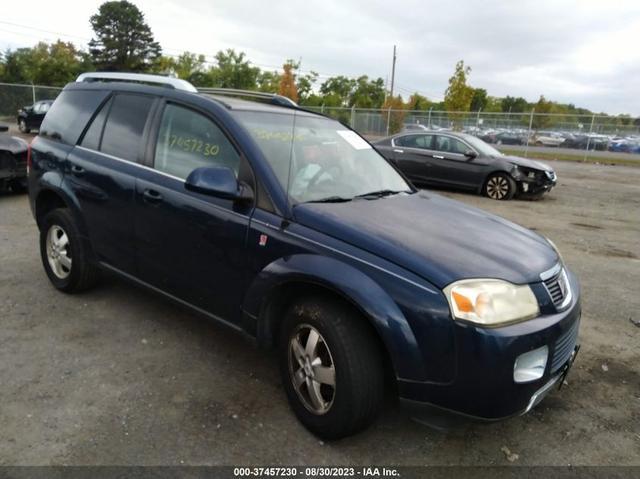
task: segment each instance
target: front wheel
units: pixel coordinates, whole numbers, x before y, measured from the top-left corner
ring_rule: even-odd
[[[511,176],[505,173],[496,173],[489,176],[484,186],[484,194],[491,199],[500,200],[508,200],[512,199],[516,192],[516,182]]]
[[[297,417],[311,432],[324,439],[338,439],[355,433],[367,427],[377,416],[383,400],[383,366],[380,352],[373,332],[365,320],[338,302],[325,298],[307,298],[297,302],[289,308],[281,329],[279,349],[281,375],[290,404]]]
[[[42,222],[40,232],[40,248],[42,261],[45,271],[51,282],[56,288],[64,292],[71,293],[79,292],[90,288],[96,281],[98,272],[95,266],[90,262],[87,244],[81,237],[70,211],[65,208],[60,208],[47,213]]]

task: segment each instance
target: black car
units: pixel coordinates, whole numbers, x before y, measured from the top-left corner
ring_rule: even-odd
[[[67,85],[52,107],[31,147],[29,185],[30,205],[39,228],[41,262],[52,285],[71,294],[92,287],[99,272],[108,271],[255,339],[259,345],[277,351],[284,389],[295,414],[308,429],[325,438],[339,438],[365,428],[379,412],[387,385],[410,407],[438,407],[481,418],[498,419],[528,412],[565,377],[576,354],[581,310],[579,284],[552,243],[536,233],[488,213],[414,187],[362,137],[339,122],[301,108],[283,97],[252,92],[200,93],[187,82],[171,78],[121,73],[82,74],[76,83]],[[111,326],[108,320],[100,325],[108,336]],[[260,103],[228,95],[261,98]]]
[[[31,129],[38,131],[44,118],[53,103],[53,100],[42,100],[44,101],[39,101],[30,106],[25,106],[18,111],[17,120],[19,130],[23,133],[30,133]]]
[[[522,145],[526,144],[526,136],[511,132],[501,132],[496,134],[493,142],[499,145]]]
[[[21,138],[13,137],[7,134],[8,126],[4,125],[0,125],[0,190],[5,190],[10,189],[15,192],[21,192],[26,189],[27,181],[27,165],[28,143]]]
[[[497,200],[508,200],[517,195],[532,198],[539,198],[555,186],[557,181],[555,171],[546,164],[532,160],[503,154],[480,139],[468,134],[450,132],[399,134],[374,142],[376,149],[395,164],[413,183],[460,188],[475,191]]]

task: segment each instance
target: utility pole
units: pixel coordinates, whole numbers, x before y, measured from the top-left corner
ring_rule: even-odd
[[[393,50],[392,72],[391,76],[390,95],[393,99],[394,89],[395,74],[396,58],[396,45],[394,45]]]

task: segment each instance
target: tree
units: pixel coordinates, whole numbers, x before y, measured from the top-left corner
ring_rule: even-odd
[[[339,107],[345,107],[349,106],[349,101],[356,82],[352,79],[342,76],[328,78],[320,87],[320,93],[324,96],[326,106]]]
[[[547,101],[543,95],[541,95],[538,101],[534,106],[535,110],[535,114],[533,118],[532,127],[534,129],[539,129],[547,127],[551,125],[553,121],[552,117],[546,115],[554,111],[554,105],[551,101]]]
[[[508,113],[521,113],[526,111],[530,109],[528,102],[524,98],[520,97],[514,98],[516,97],[507,96],[501,100],[501,108],[503,112]]]
[[[296,83],[295,67],[297,66],[292,60],[288,60],[283,66],[283,73],[280,78],[278,90],[278,94],[286,97],[296,102],[298,101],[298,93]]]
[[[449,116],[453,119],[456,127],[460,127],[459,123],[464,118],[465,114],[460,112],[469,112],[474,89],[467,85],[467,77],[471,71],[470,67],[465,67],[464,63],[461,59],[456,65],[454,74],[449,78],[449,85],[445,93],[445,97],[444,102],[446,110],[450,112]]]
[[[225,51],[219,51],[215,56],[217,65],[209,70],[208,74],[211,84],[216,87],[225,88],[233,88],[238,89],[253,90],[257,90],[257,80],[260,73],[260,69],[256,67],[252,67],[249,61],[245,59],[245,52],[236,53],[232,48]]]
[[[353,85],[352,90],[349,95],[348,106],[359,108],[380,108],[384,102],[386,94],[383,78],[379,78],[375,80],[369,80],[368,76],[364,75],[356,79]]]
[[[470,109],[472,111],[476,111],[485,110],[488,102],[488,97],[486,89],[479,88],[475,88],[473,91],[473,95],[471,100]]]
[[[409,97],[408,101],[406,106],[407,110],[414,111],[424,111],[429,109],[433,105],[426,97],[416,92]]]
[[[204,66],[206,62],[205,56],[201,54],[199,55],[189,52],[185,52],[175,58],[166,56],[161,56],[155,63],[153,71],[159,73],[173,75],[177,77],[202,86],[206,83],[206,76]]]
[[[259,91],[267,92],[272,93],[277,93],[279,88],[280,79],[281,75],[276,71],[261,71],[257,78],[257,86]]]
[[[11,83],[30,83],[55,86],[62,86],[76,78],[80,73],[94,69],[86,53],[79,50],[71,43],[59,41],[49,44],[41,42],[30,48],[21,48],[13,51],[9,50],[5,51],[0,81]]]
[[[298,75],[297,80],[296,86],[298,91],[299,101],[302,104],[308,104],[312,97],[319,98],[313,91],[313,86],[316,82],[318,78],[318,73],[311,71],[305,75]]]
[[[401,96],[393,96],[395,97],[388,96],[382,106],[381,113],[385,126],[387,123],[387,119],[389,119],[389,123],[388,128],[389,134],[394,134],[399,132],[403,126],[406,113],[404,109],[404,103]]]
[[[89,52],[96,67],[101,70],[110,71],[123,71],[142,72],[150,70],[161,54],[161,46],[155,41],[150,28],[145,22],[143,13],[133,4],[125,0],[104,2],[99,8],[98,13],[91,16],[90,21],[96,37],[89,42]]]

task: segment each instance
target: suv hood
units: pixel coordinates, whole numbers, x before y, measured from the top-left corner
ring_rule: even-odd
[[[543,237],[527,229],[484,211],[438,195],[422,191],[411,195],[401,195],[373,200],[360,199],[342,203],[307,203],[296,206],[294,212],[298,223],[358,247],[396,264],[420,276],[441,289],[454,281],[467,278],[498,278],[517,284],[540,282],[539,274],[553,267],[558,261],[557,254]]]
[[[514,156],[510,156],[506,155],[500,158],[518,166],[535,169],[543,171],[554,171],[551,167],[544,163],[537,161],[520,157]]]

